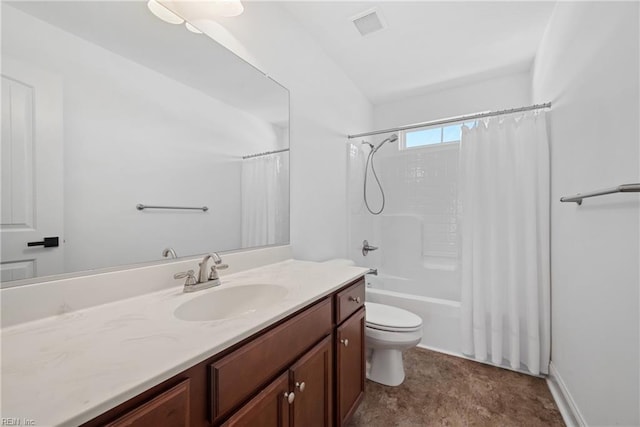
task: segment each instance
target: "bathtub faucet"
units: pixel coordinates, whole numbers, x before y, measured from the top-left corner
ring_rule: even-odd
[[[373,269],[368,269],[370,270],[366,273],[364,274],[369,274],[377,276],[378,275],[378,271],[379,270],[371,268]]]

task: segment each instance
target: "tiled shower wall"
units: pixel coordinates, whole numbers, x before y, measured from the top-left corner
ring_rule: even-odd
[[[396,144],[387,144],[376,154],[375,163],[386,197],[386,207],[381,215],[375,216],[366,211],[363,201],[363,188],[364,166],[369,147],[349,143],[348,149],[349,169],[349,253],[358,264],[380,269],[379,286],[388,290],[427,297],[460,300],[459,273],[459,252],[457,211],[458,144],[446,144],[430,147],[400,150]],[[369,204],[375,209],[379,208],[381,200],[374,178],[370,173],[368,180]],[[364,257],[360,250],[364,239],[381,249]]]

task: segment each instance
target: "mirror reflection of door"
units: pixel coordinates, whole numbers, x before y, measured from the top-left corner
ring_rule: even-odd
[[[46,247],[37,244],[47,237],[59,237],[62,246],[63,220],[63,154],[62,79],[53,73],[37,69],[23,62],[3,56],[2,67],[2,130],[1,153],[1,223],[0,227],[1,251],[0,271],[3,288],[9,281],[61,273],[64,269],[63,246]],[[28,246],[29,241],[38,246]]]

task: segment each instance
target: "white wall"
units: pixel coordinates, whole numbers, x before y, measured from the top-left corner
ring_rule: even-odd
[[[526,70],[471,82],[448,82],[442,89],[436,88],[426,93],[413,97],[375,106],[374,111],[375,127],[381,129],[396,126],[405,125],[490,110],[496,110],[527,105],[531,102],[530,72]]]
[[[582,206],[558,202],[561,196],[608,187],[623,183],[640,182],[639,152],[639,4],[635,2],[620,3],[608,2],[559,2],[539,49],[533,72],[533,97],[536,102],[553,101],[550,126],[552,189],[551,219],[552,267],[552,362],[587,425],[640,425],[639,282],[639,242],[640,204],[638,195],[628,194],[612,195],[585,200]]]
[[[285,9],[276,2],[245,2],[245,13],[235,18],[220,19],[220,25],[201,25],[201,29],[288,88],[291,96],[291,241],[296,259],[320,260],[346,256],[346,162],[345,147],[347,134],[370,130],[372,126],[372,106],[359,90]]]
[[[279,148],[282,132],[269,123],[227,105],[203,93],[3,4],[3,54],[61,75],[64,87],[65,186],[64,190],[65,228],[65,271],[70,272],[161,259],[162,249],[171,245],[180,256],[211,251],[236,249],[241,246],[241,161],[238,155]],[[209,206],[208,213],[180,211],[136,211],[137,203],[182,206]],[[233,147],[236,156],[231,158],[221,144]]]

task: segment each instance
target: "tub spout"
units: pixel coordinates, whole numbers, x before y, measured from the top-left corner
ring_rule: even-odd
[[[373,269],[369,269],[369,271],[365,274],[369,274],[377,276],[378,275],[378,271],[379,270],[371,268]]]

